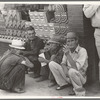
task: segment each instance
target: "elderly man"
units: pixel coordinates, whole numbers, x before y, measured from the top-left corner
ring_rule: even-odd
[[[39,58],[39,61],[43,63],[43,62],[47,64],[48,65],[51,61],[54,61],[59,64],[61,63],[63,55],[63,46],[64,40],[61,39],[61,36],[54,35],[47,43],[50,45],[46,45],[44,49],[44,54],[47,54],[45,53],[49,54],[49,59],[42,57]],[[46,66],[45,70],[45,74],[43,76],[42,74],[42,77],[49,75],[49,77],[48,77],[50,81],[49,83],[49,87],[51,87],[55,85],[56,85],[55,79],[54,78],[51,72],[52,71],[48,72],[49,69],[48,66]],[[46,75],[47,72],[49,73],[47,74]],[[48,70],[46,69],[48,68]]]
[[[69,86],[69,83],[73,85],[73,90],[75,91],[73,91],[76,95],[80,96],[85,95],[85,89],[83,88],[83,84],[87,83],[86,82],[86,71],[88,66],[87,57],[88,59],[87,54],[87,50],[86,52],[85,48],[79,46],[78,42],[78,38],[77,34],[73,32],[69,32],[68,34],[67,32],[66,44],[65,46],[63,58],[61,64],[55,63],[57,62],[52,61],[49,63],[49,67],[54,76],[56,81],[59,86],[55,89],[60,90],[66,87],[67,86]],[[70,95],[72,95],[71,93]]]
[[[25,66],[29,65],[27,66],[29,67],[33,67],[33,64],[31,63],[27,63],[29,64],[25,63],[28,61],[29,62],[27,58],[25,58],[21,55],[20,54],[21,51],[25,49],[23,45],[23,42],[20,40],[12,40],[12,44],[8,46],[12,47],[11,48],[11,50],[9,50],[6,52],[4,54],[1,58],[0,61],[0,89],[1,89],[13,92],[21,93],[25,92],[24,88],[25,84]],[[32,66],[29,66],[30,65]]]
[[[22,54],[28,58],[34,65],[34,68],[30,69],[35,73],[32,75],[32,77],[37,78],[40,76],[41,64],[38,59],[39,54],[41,49],[45,48],[44,47],[44,43],[43,40],[36,36],[36,34],[35,30],[32,26],[28,26],[30,27],[27,27],[26,31],[27,30],[28,41],[25,43],[25,51],[22,52]]]

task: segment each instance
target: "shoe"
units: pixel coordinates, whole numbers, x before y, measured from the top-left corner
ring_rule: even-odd
[[[25,71],[25,74],[28,74],[28,71]]]
[[[55,89],[57,90],[61,90],[67,87],[69,87],[69,84],[65,84],[67,85],[59,86]]]
[[[38,74],[34,74],[33,78],[37,78],[41,76]]]
[[[35,81],[38,82],[39,82],[47,80],[47,78],[42,76],[43,77],[41,77],[37,80]]]
[[[56,85],[57,83],[55,81],[51,81],[48,86],[48,87],[52,87]]]
[[[34,75],[34,73],[29,73],[28,75],[31,77],[35,76]]]
[[[24,93],[26,91],[24,89],[14,88],[16,89],[12,90],[13,92],[18,93]]]
[[[72,89],[71,92],[70,90],[68,94],[71,95],[75,95],[75,93]]]

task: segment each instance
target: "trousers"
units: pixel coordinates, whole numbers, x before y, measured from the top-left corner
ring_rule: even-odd
[[[64,68],[60,65],[57,63],[53,61],[52,60],[49,64],[49,67],[58,85],[62,86],[68,84],[69,83],[73,85],[73,89],[76,95],[80,96],[84,96],[85,94],[85,89],[83,88],[83,84],[87,83],[86,82],[86,77],[84,77],[80,74],[82,73],[78,73],[80,72],[76,70],[72,68],[71,68],[68,70],[66,65],[66,68]]]

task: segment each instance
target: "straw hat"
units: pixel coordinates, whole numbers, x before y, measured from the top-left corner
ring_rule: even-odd
[[[25,49],[24,44],[24,42],[20,40],[12,40],[12,42],[10,46],[9,44],[10,47],[18,49]]]

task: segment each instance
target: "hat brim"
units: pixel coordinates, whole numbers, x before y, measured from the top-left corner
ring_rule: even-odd
[[[10,47],[18,49],[26,49],[23,47],[18,47],[13,45],[9,45]]]
[[[60,44],[60,42],[52,41],[54,40],[49,40],[48,43],[53,43]]]

